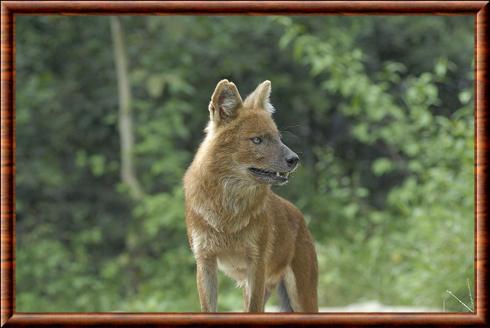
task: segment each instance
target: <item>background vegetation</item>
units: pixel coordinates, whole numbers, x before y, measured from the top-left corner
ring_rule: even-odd
[[[471,308],[470,290],[473,286],[473,134],[473,23],[470,17],[51,17],[21,16],[16,19],[17,221],[17,311],[199,311],[193,260],[185,234],[181,178],[202,138],[208,115],[207,103],[217,81],[225,77],[236,82],[244,95],[265,79],[272,80],[272,102],[277,109],[275,118],[287,144],[302,157],[302,165],[287,186],[275,190],[292,201],[303,211],[316,241],[320,265],[319,303],[322,307],[341,306],[373,299],[384,304],[416,306],[451,311],[469,310],[448,294],[447,289]],[[117,75],[115,58],[124,58],[131,98],[127,107],[133,128],[121,127],[118,84],[124,88],[124,75]],[[221,276],[219,307],[222,311],[241,310],[241,292]],[[121,176],[124,160],[134,160],[128,166],[142,192],[133,194],[130,180]],[[123,133],[133,133],[134,143],[126,157],[120,154],[128,145],[121,141]]]

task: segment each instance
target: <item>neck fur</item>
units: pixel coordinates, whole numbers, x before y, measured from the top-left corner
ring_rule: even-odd
[[[229,232],[236,232],[247,226],[252,218],[257,216],[264,210],[265,202],[269,188],[268,186],[254,183],[247,179],[222,172],[217,167],[213,166],[213,159],[203,156],[195,163],[196,173],[188,191],[188,199],[192,200],[191,205],[196,212],[202,216],[204,220],[218,231]]]

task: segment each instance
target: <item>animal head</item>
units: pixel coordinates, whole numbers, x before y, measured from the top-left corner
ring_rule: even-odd
[[[207,129],[207,138],[211,142],[213,150],[210,154],[224,175],[260,184],[274,184],[281,185],[287,183],[289,174],[298,166],[299,156],[286,146],[281,140],[280,134],[272,117],[274,109],[270,103],[271,81],[264,81],[243,101],[235,84],[226,80],[221,80],[217,85],[212,95],[209,106],[210,120]]]

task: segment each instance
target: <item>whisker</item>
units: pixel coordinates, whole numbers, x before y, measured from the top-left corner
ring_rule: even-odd
[[[290,131],[286,130],[280,130],[281,133],[286,133],[296,136],[296,134]]]
[[[300,127],[302,125],[298,124],[296,125],[286,126],[285,129],[297,127]]]
[[[291,132],[287,131],[281,131],[281,135],[283,136],[283,135],[287,136],[285,137],[289,139],[299,140],[301,138],[299,137],[295,134]]]

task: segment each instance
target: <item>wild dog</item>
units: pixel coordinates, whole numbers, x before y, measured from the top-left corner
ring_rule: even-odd
[[[186,221],[189,242],[197,264],[197,284],[202,312],[216,312],[218,291],[217,268],[236,281],[238,286],[244,289],[244,310],[251,312],[263,312],[265,304],[271,293],[277,286],[282,311],[295,312],[317,312],[317,259],[313,241],[300,211],[288,201],[275,194],[271,189],[271,185],[282,185],[288,182],[288,176],[298,165],[299,157],[281,141],[279,132],[272,118],[273,108],[269,101],[271,89],[271,81],[264,81],[243,101],[234,83],[222,79],[216,86],[209,105],[210,120],[206,129],[206,135],[184,177]]]

